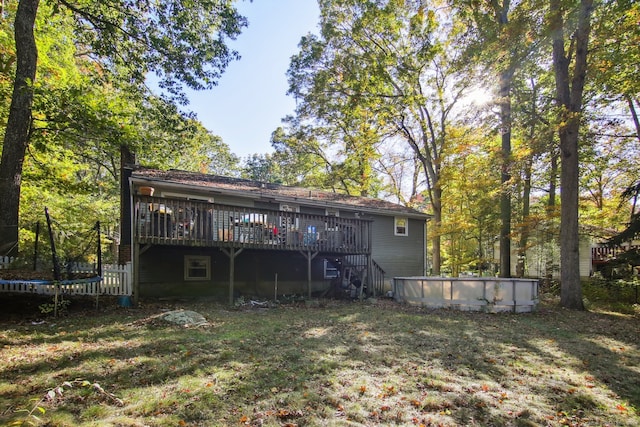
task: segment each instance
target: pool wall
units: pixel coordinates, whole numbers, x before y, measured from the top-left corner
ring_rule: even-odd
[[[510,312],[521,313],[535,310],[539,301],[537,279],[503,278],[455,278],[433,277],[395,277],[393,281],[393,295],[395,300],[399,302],[431,308],[449,308],[467,311]]]

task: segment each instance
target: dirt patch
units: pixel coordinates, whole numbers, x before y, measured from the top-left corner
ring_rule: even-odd
[[[0,269],[0,280],[7,280],[22,281],[36,280],[53,281],[55,280],[53,272],[41,271],[20,270],[4,269]],[[72,273],[62,272],[60,280],[76,280],[96,277],[96,273]]]
[[[52,317],[52,314],[44,313],[39,307],[46,304],[53,304],[54,300],[54,296],[50,295],[28,294],[18,294],[8,293],[6,294],[0,294],[0,301],[2,305],[2,310],[0,310],[0,322],[21,323],[30,322],[47,318]],[[107,297],[101,296],[98,301],[98,309],[96,309],[96,298],[87,296],[65,296],[62,297],[69,302],[61,316],[70,316],[84,314],[88,312],[102,311],[107,308],[116,306],[117,302],[114,297]]]

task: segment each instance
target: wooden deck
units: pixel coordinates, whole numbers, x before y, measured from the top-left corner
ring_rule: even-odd
[[[236,248],[247,248],[267,250],[318,252],[337,254],[371,254],[371,220],[306,214],[294,212],[276,211],[245,207],[223,205],[201,201],[143,196],[134,196],[134,240],[140,244],[150,244]]]

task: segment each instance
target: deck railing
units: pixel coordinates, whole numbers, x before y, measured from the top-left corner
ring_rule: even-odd
[[[170,245],[234,247],[281,250],[308,250],[333,253],[360,254],[370,253],[371,227],[371,220],[299,213],[297,212],[268,210],[250,207],[232,206],[199,201],[145,196],[136,196],[134,206],[134,235],[137,242]]]
[[[367,291],[376,296],[380,296],[384,294],[386,282],[385,281],[385,272],[379,264],[375,260],[371,260],[371,266],[370,277],[366,277],[369,275],[367,263],[367,257],[362,255],[348,255],[343,258],[346,267],[355,269],[361,274],[365,274],[365,282],[367,286]]]

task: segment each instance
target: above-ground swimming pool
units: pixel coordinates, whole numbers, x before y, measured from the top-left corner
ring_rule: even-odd
[[[393,279],[393,296],[396,301],[431,308],[449,308],[470,311],[504,312],[509,311],[518,313],[534,311],[538,303],[538,279],[500,278],[489,277],[477,278],[414,277],[398,277]]]

